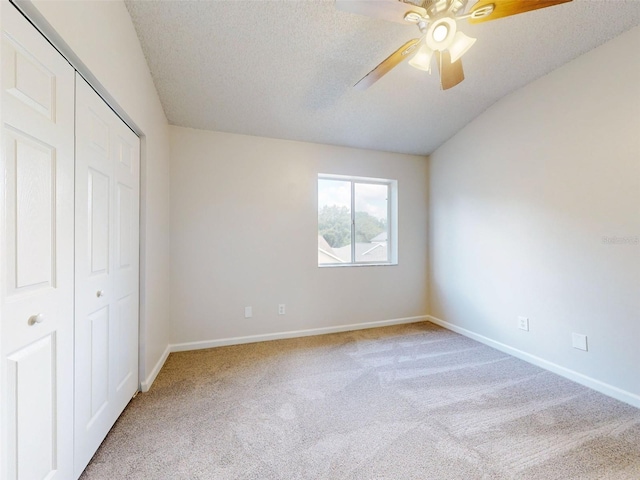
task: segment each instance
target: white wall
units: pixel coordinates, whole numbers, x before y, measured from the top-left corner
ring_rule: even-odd
[[[640,26],[590,52],[498,102],[441,147],[430,157],[430,314],[450,324],[484,336],[552,364],[569,373],[582,374],[588,384],[640,406],[640,247],[637,241],[640,230]],[[571,348],[572,331],[588,335],[588,353]],[[518,331],[516,321],[518,314],[530,317],[531,332]],[[602,237],[631,237],[628,244],[606,244]]]
[[[171,127],[171,315],[173,323],[172,343],[199,342],[421,316],[427,314],[427,254],[425,249],[427,224],[427,160],[421,157]],[[328,173],[397,179],[399,191],[399,266],[322,268],[317,267],[317,173]],[[253,319],[244,319],[244,306],[253,306]],[[277,315],[278,303],[286,304],[286,316]]]
[[[169,206],[169,142],[168,125],[130,17],[122,1],[57,1],[37,0],[31,3],[92,74],[102,85],[118,105],[142,132],[141,199],[141,349],[141,381],[145,382],[162,357],[169,342]]]

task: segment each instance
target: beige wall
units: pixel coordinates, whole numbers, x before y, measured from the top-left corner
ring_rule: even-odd
[[[595,387],[640,406],[640,244],[640,132],[640,26],[504,98],[443,145],[430,158],[431,187],[430,192],[430,306],[433,316],[547,362]],[[572,331],[588,335],[589,353],[571,348]],[[519,315],[530,317],[531,331],[518,331],[516,319]],[[606,244],[604,237],[616,237],[627,244]]]
[[[117,105],[142,132],[141,199],[141,349],[141,382],[147,379],[162,356],[169,342],[169,293],[168,270],[169,240],[169,144],[168,125],[131,20],[123,1],[53,1],[37,0],[31,3],[67,45],[109,94]],[[23,2],[23,8],[31,9],[28,2]]]
[[[427,314],[427,255],[425,247],[427,231],[427,161],[420,157],[171,127],[171,275],[173,343],[206,341],[396,319]],[[321,268],[317,266],[317,173],[327,173],[397,179],[399,191],[399,266]],[[253,319],[244,319],[244,306],[253,306]],[[278,303],[286,304],[286,316],[277,315]]]

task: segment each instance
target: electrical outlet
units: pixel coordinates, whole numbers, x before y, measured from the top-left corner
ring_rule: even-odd
[[[518,328],[525,331],[529,331],[529,320],[527,317],[519,316],[518,319]]]
[[[278,314],[281,315],[285,315],[286,311],[286,307],[285,304],[279,304],[278,307]]]
[[[251,318],[252,316],[252,307],[250,306],[246,306],[245,309],[244,314],[245,318]]]
[[[587,336],[583,334],[573,333],[572,334],[572,344],[573,348],[580,349],[578,350],[588,351],[587,342]]]

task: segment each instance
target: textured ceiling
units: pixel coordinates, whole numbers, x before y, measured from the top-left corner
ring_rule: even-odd
[[[437,74],[430,75],[403,63],[365,91],[354,90],[351,86],[406,41],[419,35],[417,28],[337,11],[332,0],[192,1],[126,1],[169,122],[174,125],[234,133],[424,155],[430,153],[497,100],[640,23],[640,0],[581,0],[476,25],[462,22],[459,28],[478,41],[463,57],[466,80],[449,91],[441,91]],[[563,93],[551,91],[549,101]]]

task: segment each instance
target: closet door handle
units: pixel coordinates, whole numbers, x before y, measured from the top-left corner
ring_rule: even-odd
[[[42,323],[45,319],[44,315],[40,313],[30,317],[28,320],[28,324],[31,326]]]
[[[103,297],[105,293],[104,290],[98,290],[96,293],[96,295],[98,298]]]

